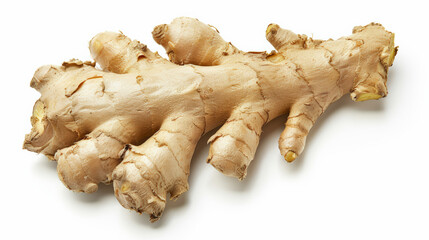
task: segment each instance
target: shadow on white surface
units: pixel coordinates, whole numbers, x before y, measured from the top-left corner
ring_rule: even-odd
[[[56,161],[49,160],[47,157],[41,154],[38,154],[36,159],[31,160],[36,162],[37,163],[33,164],[33,171],[42,176],[47,175],[56,175],[57,173],[57,165]],[[27,150],[22,150],[25,151]]]

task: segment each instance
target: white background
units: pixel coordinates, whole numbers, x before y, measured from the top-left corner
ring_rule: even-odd
[[[428,15],[422,1],[356,1],[259,1],[255,2],[215,1],[206,2],[178,0],[174,2],[160,1],[51,1],[4,1],[0,4],[1,118],[1,160],[0,235],[2,239],[205,239],[256,238],[283,239],[429,239],[429,207],[428,106]],[[303,33],[318,39],[336,38],[350,34],[354,26],[367,24],[373,21],[382,23],[388,30],[396,33],[396,44],[400,46],[398,55],[389,73],[387,99],[354,104],[347,95],[334,104],[317,122],[310,134],[305,151],[295,163],[287,164],[279,153],[277,142],[284,125],[285,117],[274,120],[265,128],[256,157],[250,167],[247,178],[241,182],[224,176],[204,162],[209,148],[205,143],[212,132],[204,137],[198,146],[191,165],[190,190],[175,202],[170,201],[160,221],[150,225],[147,215],[140,215],[120,207],[113,194],[111,186],[101,186],[97,193],[89,195],[73,193],[65,188],[57,177],[56,164],[41,156],[21,149],[24,135],[31,130],[30,119],[32,107],[40,95],[28,86],[35,69],[46,64],[60,64],[71,57],[89,61],[88,42],[96,33],[107,30],[116,31],[120,30],[133,39],[138,39],[154,51],[165,52],[151,38],[152,27],[162,23],[168,23],[177,16],[190,16],[217,27],[223,37],[242,50],[250,51],[273,50],[265,38],[265,29],[271,21],[299,33]]]

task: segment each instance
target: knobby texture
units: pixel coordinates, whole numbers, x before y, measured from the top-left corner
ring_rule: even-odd
[[[167,50],[170,61],[149,50],[146,45],[131,40],[121,33],[106,32],[96,35],[90,42],[90,52],[102,70],[97,69],[94,62],[84,62],[74,59],[57,66],[49,65],[38,68],[30,85],[41,93],[41,98],[36,102],[31,119],[33,128],[25,139],[24,148],[47,156],[57,161],[59,177],[67,187],[75,191],[90,193],[96,191],[100,182],[113,184],[116,197],[124,207],[149,214],[153,222],[160,217],[165,207],[167,194],[173,199],[188,190],[188,179],[191,159],[196,145],[202,135],[222,124],[222,127],[208,140],[211,145],[207,162],[226,175],[242,179],[246,176],[247,169],[255,154],[263,125],[282,114],[288,114],[285,129],[280,137],[279,144],[280,152],[289,163],[302,153],[308,132],[328,106],[345,94],[350,93],[352,99],[358,102],[387,96],[386,82],[388,69],[392,64],[398,48],[394,46],[394,34],[385,30],[380,24],[370,24],[353,28],[353,35],[335,40],[315,40],[304,35],[298,35],[275,24],[269,24],[265,36],[276,50],[268,54],[264,52],[243,52],[221,38],[216,29],[195,19],[182,17],[176,19],[170,24],[158,25],[153,32],[153,38]]]

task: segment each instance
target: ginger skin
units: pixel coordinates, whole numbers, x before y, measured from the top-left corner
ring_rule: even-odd
[[[355,27],[351,36],[326,41],[314,40],[303,35],[298,35],[275,24],[269,24],[266,33],[267,40],[277,49],[270,54],[264,53],[242,52],[231,44],[223,40],[215,29],[192,18],[177,18],[170,24],[156,26],[153,33],[154,40],[165,48],[171,61],[164,59],[137,41],[132,41],[121,33],[104,32],[97,35],[90,41],[90,53],[103,70],[96,69],[94,63],[71,60],[60,66],[43,66],[37,70],[30,85],[41,93],[41,98],[36,102],[31,120],[33,128],[30,134],[26,135],[24,148],[47,156],[58,161],[58,175],[67,187],[74,191],[90,193],[96,191],[100,182],[109,183],[113,181],[115,196],[124,207],[149,214],[152,222],[158,220],[165,208],[167,193],[173,200],[188,190],[188,179],[191,160],[195,147],[202,135],[222,124],[222,127],[208,140],[211,145],[207,162],[226,175],[242,179],[246,177],[247,168],[254,157],[259,141],[263,125],[282,114],[288,114],[285,129],[280,137],[279,144],[280,152],[288,162],[295,160],[303,151],[307,135],[317,119],[331,103],[348,93],[354,101],[376,99],[387,96],[386,82],[388,69],[392,64],[398,48],[394,46],[394,34],[387,31],[379,24]]]

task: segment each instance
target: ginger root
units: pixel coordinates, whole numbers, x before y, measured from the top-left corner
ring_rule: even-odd
[[[176,19],[170,24],[158,25],[153,32],[154,39],[166,49],[170,62],[149,50],[146,45],[131,40],[121,33],[106,32],[96,35],[90,42],[90,53],[103,70],[95,69],[95,62],[84,62],[74,59],[57,66],[49,65],[38,68],[30,85],[41,93],[41,98],[36,102],[31,120],[33,128],[25,139],[24,148],[45,155],[58,162],[58,174],[63,183],[73,191],[90,193],[96,191],[99,183],[113,183],[115,195],[123,207],[148,214],[153,222],[160,217],[165,207],[167,194],[173,199],[187,191],[190,163],[195,147],[201,136],[220,125],[223,126],[208,140],[211,145],[207,162],[226,175],[242,179],[246,177],[247,168],[254,157],[259,141],[263,125],[282,114],[288,114],[285,129],[280,137],[279,144],[280,152],[288,162],[294,161],[303,151],[307,135],[317,119],[331,103],[348,93],[354,101],[378,99],[387,95],[386,83],[388,69],[392,64],[398,48],[394,46],[394,34],[385,30],[380,24],[371,24],[354,28],[352,35],[335,40],[315,40],[304,35],[299,35],[271,23],[266,30],[266,37],[276,50],[268,54],[264,52],[242,52],[230,43],[223,40],[215,29],[195,19],[182,17]]]

